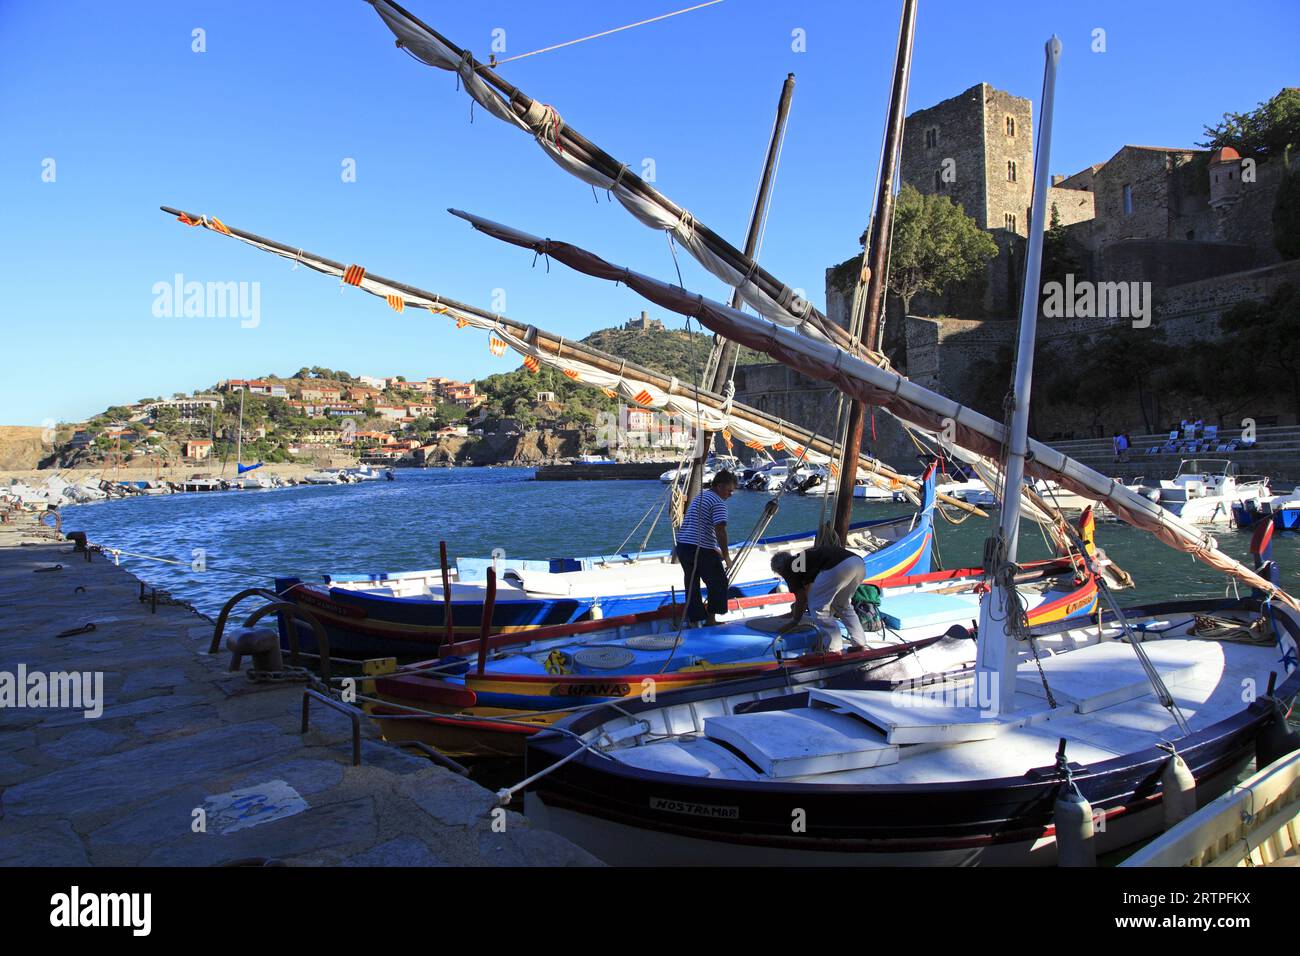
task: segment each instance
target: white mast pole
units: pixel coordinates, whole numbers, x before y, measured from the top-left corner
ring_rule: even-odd
[[[997,579],[981,605],[978,639],[976,687],[994,716],[1008,714],[1013,709],[1019,649],[1009,611],[1019,606],[1009,591],[1014,585],[1010,574],[996,574],[997,570],[1015,562],[1021,505],[1021,487],[1028,448],[1028,426],[1043,242],[1050,174],[1049,167],[1055,81],[1062,45],[1055,35],[1046,43],[1044,79],[1037,150],[1034,168],[1034,189],[1026,256],[1013,396],[1014,402],[1009,432],[998,538],[999,547],[991,565]]]

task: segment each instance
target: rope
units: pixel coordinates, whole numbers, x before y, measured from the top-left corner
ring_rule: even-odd
[[[493,59],[487,64],[480,64],[478,69],[493,68],[514,61],[556,50],[594,39],[600,38],[630,29],[660,21],[720,3],[723,0],[707,0],[696,5],[578,38],[500,60]]]
[[[181,566],[193,569],[192,561],[174,559],[134,552],[108,546],[91,543],[87,546],[92,549],[111,556],[117,564],[117,559],[123,556],[160,563]],[[262,580],[275,576],[275,572],[263,571],[241,570],[230,568],[218,568],[205,564],[202,572],[197,571],[193,573],[205,573],[211,571]]]

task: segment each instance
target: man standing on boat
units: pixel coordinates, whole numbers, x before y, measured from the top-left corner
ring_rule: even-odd
[[[838,654],[843,648],[843,640],[837,619],[845,625],[853,650],[866,647],[867,638],[852,602],[854,594],[863,581],[864,565],[860,555],[838,545],[824,544],[799,553],[779,552],[771,560],[771,569],[783,578],[795,600],[790,619],[777,633],[787,633],[800,625],[805,612],[811,610],[815,627],[819,632],[821,649]]]
[[[677,533],[676,554],[684,572],[688,623],[702,622],[709,627],[717,624],[717,615],[727,610],[728,586],[726,569],[731,563],[727,534],[727,500],[733,494],[737,484],[735,474],[724,469],[715,475],[709,486],[690,502]],[[707,613],[699,591],[700,580],[708,590]]]

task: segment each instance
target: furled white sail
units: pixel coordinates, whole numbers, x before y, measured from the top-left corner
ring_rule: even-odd
[[[947,443],[996,462],[1006,438],[1005,425],[910,381],[894,371],[863,360],[827,342],[816,341],[784,327],[662,281],[610,263],[591,252],[568,243],[540,238],[468,213],[452,210],[476,229],[495,238],[543,254],[588,275],[624,283],[650,301],[673,312],[694,317],[720,335],[766,354],[810,377],[829,382],[848,395],[885,410],[932,437],[946,436]],[[1081,496],[1105,504],[1120,519],[1155,536],[1170,547],[1191,554],[1199,560],[1300,610],[1300,602],[1220,550],[1213,538],[1152,501],[1041,442],[1031,439],[1025,470],[1028,476],[1053,480]]]
[[[476,61],[468,50],[460,49],[392,0],[367,0],[397,38],[398,46],[429,66],[456,73],[465,92],[490,114],[533,137],[544,152],[563,169],[590,186],[608,191],[624,208],[647,227],[668,232],[708,271],[738,291],[745,303],[770,320],[819,340],[852,346],[847,333],[800,296],[652,186],[569,127],[553,107],[532,98],[501,80],[489,66]]]

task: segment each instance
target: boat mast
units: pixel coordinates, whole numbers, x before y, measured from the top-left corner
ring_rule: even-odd
[[[784,82],[778,103],[777,112],[743,252],[748,259],[754,259],[770,195],[777,158],[783,138],[795,81],[794,73],[789,73]],[[701,385],[710,392],[721,394],[729,378],[729,368],[737,349],[736,344],[722,336],[715,334],[711,357],[714,372],[710,381]],[[713,441],[713,433],[703,431],[699,447],[699,454],[693,462],[687,485],[686,500],[691,501],[701,491],[703,470]],[[730,304],[732,308],[740,309],[744,303],[738,286],[733,292]]]
[[[1028,444],[1028,425],[1039,298],[1039,287],[1049,185],[1049,167],[1055,84],[1061,44],[1055,35],[1046,43],[1044,77],[1034,175],[1034,187],[1027,245],[1011,417],[1005,453],[1000,522],[995,536],[986,543],[985,571],[994,585],[981,603],[978,637],[976,684],[994,715],[1009,713],[1013,709],[1021,625],[1019,595],[1015,592],[1013,579],[1022,496],[1020,490],[1024,478]]]
[[[861,328],[858,340],[872,354],[878,347],[880,313],[883,306],[899,149],[903,130],[915,27],[917,0],[904,0],[893,82],[890,97],[877,199],[867,247],[864,251],[862,265],[854,293],[850,330]],[[856,464],[862,443],[866,404],[855,399],[851,405],[842,453],[835,511],[835,530],[840,543],[847,541],[854,499],[854,489],[857,472]]]

